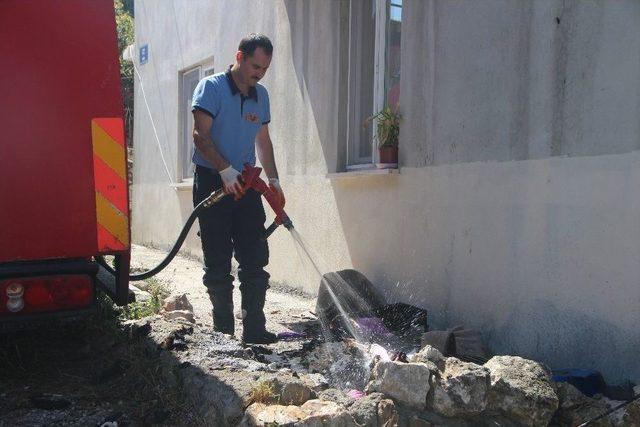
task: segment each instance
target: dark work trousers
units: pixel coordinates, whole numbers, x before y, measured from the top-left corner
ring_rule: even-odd
[[[266,219],[260,193],[249,189],[246,194],[238,201],[233,200],[233,196],[226,196],[219,202],[206,209],[199,215],[200,233],[204,258],[204,272],[203,281],[210,295],[224,295],[224,299],[230,299],[233,286],[233,277],[231,273],[231,259],[233,254],[239,264],[238,273],[244,306],[245,295],[258,294],[258,298],[263,298],[268,285],[269,274],[263,269],[268,263],[269,254],[264,225]],[[217,189],[222,187],[222,181],[219,174],[208,168],[197,166],[194,174],[193,201],[195,206]],[[264,328],[264,314],[255,313],[259,316],[257,328]]]

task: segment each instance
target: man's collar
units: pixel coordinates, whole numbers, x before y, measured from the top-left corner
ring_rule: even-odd
[[[225,74],[227,78],[230,89],[233,96],[240,92],[241,93],[234,80],[231,74],[231,70],[232,66],[230,65],[227,70]],[[257,88],[254,86],[249,87],[248,97],[254,99],[257,103],[258,101]]]

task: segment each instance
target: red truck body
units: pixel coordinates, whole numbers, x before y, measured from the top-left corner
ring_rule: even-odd
[[[114,293],[122,304],[127,301],[130,240],[126,153],[123,124],[123,106],[120,83],[116,27],[113,0],[1,0],[0,5],[0,97],[0,169],[2,176],[0,183],[0,321],[35,313],[53,313],[85,308],[88,300],[94,301],[93,285],[98,268],[92,259],[97,255],[112,254],[118,258],[118,282]],[[22,286],[24,308],[16,310],[16,288],[15,282]],[[85,297],[76,299],[83,307],[71,303],[77,290]],[[90,298],[87,293],[86,276],[91,279]]]

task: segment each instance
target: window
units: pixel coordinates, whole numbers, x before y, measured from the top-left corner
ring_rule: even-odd
[[[397,110],[399,103],[400,73],[400,51],[402,8],[402,0],[352,0],[350,4],[349,17],[348,112],[347,151],[347,169],[369,168],[377,159],[377,150],[374,142],[375,126],[363,126],[366,119],[387,105]]]
[[[192,179],[194,170],[192,159],[194,148],[192,133],[194,122],[191,110],[192,98],[194,90],[201,79],[214,74],[214,68],[210,62],[203,65],[199,65],[184,71],[180,73],[180,95],[179,111],[180,117],[179,121],[180,125],[179,156],[179,177],[182,181]]]

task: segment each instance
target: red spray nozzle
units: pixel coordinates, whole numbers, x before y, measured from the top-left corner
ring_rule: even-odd
[[[243,189],[245,191],[251,188],[263,195],[273,210],[276,215],[275,223],[278,225],[283,225],[288,229],[294,226],[288,216],[285,212],[280,203],[279,195],[259,177],[262,170],[262,168],[251,166],[249,163],[245,164],[241,175],[244,186]]]

